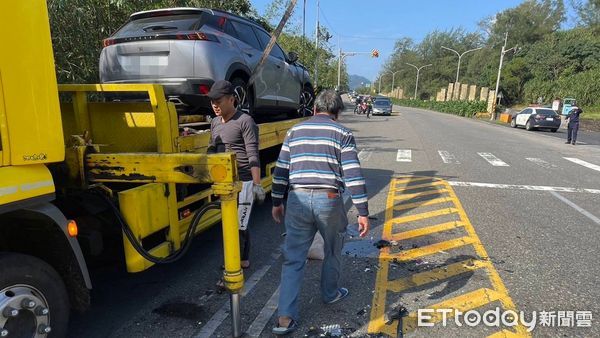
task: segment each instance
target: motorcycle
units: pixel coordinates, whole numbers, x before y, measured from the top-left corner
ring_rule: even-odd
[[[360,105],[359,113],[362,114],[366,114],[369,109],[369,106],[367,102],[362,102]]]

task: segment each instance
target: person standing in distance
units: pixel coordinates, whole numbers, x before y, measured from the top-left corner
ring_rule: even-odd
[[[262,203],[265,198],[265,192],[261,185],[259,153],[258,128],[252,117],[236,109],[236,105],[233,85],[228,81],[222,80],[214,83],[207,95],[210,99],[212,108],[216,116],[211,122],[211,137],[207,153],[216,153],[231,151],[236,154],[237,165],[239,178],[244,183],[238,198],[238,212],[240,235],[241,257],[241,268],[248,268],[250,264],[250,236],[248,228],[248,224],[254,200]]]
[[[359,213],[358,226],[361,238],[369,231],[368,202],[365,180],[362,174],[352,131],[336,121],[343,108],[342,98],[334,90],[325,90],[315,99],[314,116],[307,121],[299,123],[289,130],[282,146],[273,176],[272,197],[273,203],[272,214],[275,221],[280,224],[285,215],[286,236],[284,246],[284,261],[281,276],[280,293],[278,309],[278,321],[272,332],[277,335],[285,335],[295,330],[298,326],[298,300],[307,254],[316,232],[320,232],[324,239],[324,258],[321,275],[321,296],[324,303],[333,304],[345,298],[349,293],[348,289],[339,286],[341,255],[345,233],[348,222],[341,193],[347,188]],[[283,197],[288,192],[286,210],[284,210]]]
[[[569,120],[568,125],[567,140],[566,144],[572,143],[572,145],[576,145],[577,136],[579,127],[579,115],[583,112],[581,108],[576,106],[571,109],[566,117]]]

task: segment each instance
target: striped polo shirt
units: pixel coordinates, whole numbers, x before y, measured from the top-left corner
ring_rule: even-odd
[[[295,125],[288,131],[280,152],[273,176],[272,194],[273,205],[277,206],[281,204],[289,185],[304,187],[326,187],[333,188],[343,191],[348,188],[353,202],[361,216],[368,216],[368,199],[365,180],[362,174],[354,137],[351,130],[338,123],[328,114],[317,114],[307,121]]]

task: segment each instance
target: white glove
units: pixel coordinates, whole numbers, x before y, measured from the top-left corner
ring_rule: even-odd
[[[262,186],[263,185],[253,183],[253,187],[252,189],[255,200],[260,204],[261,204],[264,202],[266,194]]]

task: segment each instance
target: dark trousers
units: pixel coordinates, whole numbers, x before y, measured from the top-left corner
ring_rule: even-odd
[[[567,141],[569,142],[576,143],[578,130],[579,128],[579,122],[569,122],[568,125]]]
[[[240,251],[241,259],[242,261],[246,261],[249,260],[250,246],[250,236],[249,229],[245,229],[247,230],[239,230]]]

